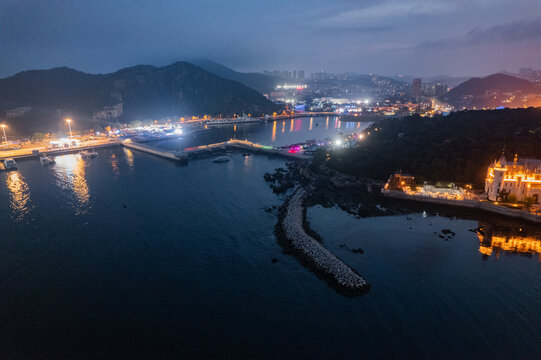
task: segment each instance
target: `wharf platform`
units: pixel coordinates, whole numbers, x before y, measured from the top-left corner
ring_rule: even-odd
[[[0,151],[0,162],[8,158],[12,158],[16,160],[31,159],[39,158],[40,156],[45,155],[54,156],[80,152],[80,151],[105,148],[119,146],[120,142],[116,140],[100,141],[90,141],[78,146],[60,149],[52,149],[44,147],[38,148],[23,149],[7,151]]]
[[[536,223],[541,223],[541,211],[529,211],[522,209],[513,209],[489,202],[473,199],[452,199],[440,198],[417,195],[411,195],[400,191],[383,189],[382,193],[384,196],[392,198],[429,203],[443,205],[475,209],[498,214],[509,217],[517,218]]]
[[[293,160],[307,160],[312,157],[302,152],[291,152],[287,149],[281,149],[270,146],[263,145],[245,140],[232,139],[228,141],[184,149],[189,158],[194,158],[202,155],[209,154],[226,150],[237,150],[271,156],[278,156]]]
[[[182,162],[187,162],[188,158],[186,152],[176,152],[168,151],[139,143],[125,141],[121,144],[127,148],[139,151],[158,156],[159,157],[175,161]]]

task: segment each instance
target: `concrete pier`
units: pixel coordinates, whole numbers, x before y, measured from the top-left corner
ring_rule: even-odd
[[[245,140],[230,139],[229,141],[206,145],[185,149],[187,155],[191,158],[199,155],[210,154],[214,152],[226,150],[237,150],[249,152],[257,154],[262,154],[272,156],[278,156],[294,160],[304,160],[309,159],[312,157],[301,152],[293,153],[286,149],[279,149],[269,146],[263,145]]]
[[[93,150],[119,146],[120,142],[116,140],[107,140],[103,141],[92,141],[86,142],[81,145],[67,148],[55,149],[46,148],[26,149],[7,151],[0,151],[0,160],[3,160],[7,158],[12,158],[16,160],[31,159],[36,159],[43,155],[55,156],[73,153],[77,153],[86,150]]]
[[[306,195],[304,190],[300,187],[293,195],[282,208],[279,219],[276,231],[279,239],[301,262],[312,270],[320,277],[324,279],[340,293],[349,296],[356,296],[361,295],[369,291],[370,286],[363,277],[358,274],[351,268],[324,247],[316,240],[307,234],[303,226],[305,218],[305,210],[304,203]]]
[[[122,145],[130,149],[136,150],[154,155],[167,159],[180,162],[187,162],[188,158],[185,152],[180,152],[176,153],[167,151],[146,145],[140,144],[141,143],[128,142],[124,141],[126,142],[122,142]]]
[[[452,199],[436,198],[418,195],[410,195],[401,191],[389,190],[382,190],[382,194],[387,197],[406,200],[451,206],[482,210],[485,211],[490,212],[509,217],[517,218],[537,223],[541,223],[541,212],[526,211],[521,209],[513,209],[484,201],[469,199],[458,200]]]

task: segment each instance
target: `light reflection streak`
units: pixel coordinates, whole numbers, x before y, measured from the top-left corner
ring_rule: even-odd
[[[6,179],[6,184],[10,192],[11,197],[10,206],[12,210],[12,216],[13,220],[18,221],[22,220],[25,216],[29,214],[30,210],[28,205],[30,198],[29,188],[22,175],[17,171],[13,171],[9,173]]]
[[[125,147],[123,147],[125,155],[126,161],[130,169],[130,170],[134,168],[134,159],[133,152],[129,149]]]
[[[291,123],[289,132],[293,132],[294,124],[294,119],[291,119]]]
[[[326,120],[326,125],[325,129],[328,129],[329,123],[329,117],[327,117]]]
[[[538,261],[541,261],[541,233],[534,231],[528,231],[521,228],[517,229],[498,228],[491,226],[480,226],[477,233],[480,243],[479,252],[487,257],[494,255],[497,260],[501,253],[531,255],[538,255]]]
[[[275,142],[276,138],[276,131],[277,125],[275,120],[273,123],[272,134],[271,142]]]
[[[113,171],[117,177],[120,173],[120,172],[118,164],[118,159],[117,159],[115,154],[113,153],[111,156],[111,163]]]
[[[284,133],[285,131],[285,121],[284,119],[282,126],[282,131],[280,132]]]
[[[313,117],[310,118],[309,131],[313,130],[312,129],[313,125]]]
[[[89,204],[90,196],[88,185],[86,179],[85,166],[85,162],[79,155],[72,154],[56,157],[56,165],[54,168],[57,179],[57,185],[61,188],[66,190],[71,188],[76,198],[78,204],[77,209],[78,214],[87,212],[86,206]]]

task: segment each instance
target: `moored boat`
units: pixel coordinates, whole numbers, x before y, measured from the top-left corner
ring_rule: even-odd
[[[8,158],[4,160],[4,166],[5,170],[17,170],[18,168],[18,167],[14,159],[12,158]]]
[[[54,158],[50,157],[46,155],[44,155],[40,157],[40,161],[41,165],[50,165],[55,164],[55,162]]]
[[[226,162],[230,161],[230,157],[228,156],[219,156],[215,158],[214,158],[213,162],[218,163]]]
[[[93,150],[90,151],[86,150],[82,150],[84,151],[80,151],[79,154],[82,158],[93,158],[98,156],[98,153]]]

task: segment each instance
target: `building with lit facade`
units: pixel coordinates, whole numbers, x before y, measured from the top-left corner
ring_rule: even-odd
[[[411,90],[413,98],[418,102],[422,94],[422,80],[419,78],[414,78],[412,82]]]
[[[528,197],[534,198],[534,203],[539,204],[541,199],[541,160],[537,159],[519,159],[516,154],[512,161],[508,161],[503,155],[497,160],[496,160],[489,166],[485,182],[485,190],[488,200],[493,201],[501,200],[505,196],[515,196],[518,201],[522,201]]]

